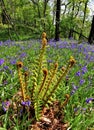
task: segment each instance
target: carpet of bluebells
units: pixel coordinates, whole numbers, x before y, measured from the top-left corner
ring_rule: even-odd
[[[64,95],[67,94],[65,93],[70,94],[70,99],[65,109],[64,108],[65,114],[64,120],[69,123],[69,129],[75,130],[79,130],[94,129],[94,45],[91,45],[85,42],[80,43],[80,44],[76,41],[72,40],[72,39],[68,41],[61,40],[57,42],[56,43],[53,39],[49,40],[46,55],[48,67],[53,63],[58,62],[59,66],[58,70],[59,69],[60,69],[67,64],[70,57],[71,56],[75,57],[76,63],[72,69],[61,84],[60,85],[60,90],[58,90],[57,94],[57,98],[62,102],[64,99]],[[32,74],[32,70],[30,70],[35,58],[38,56],[41,45],[41,40],[33,40],[21,42],[17,42],[8,40],[4,42],[0,42],[0,111],[4,111],[5,112],[6,110],[4,107],[4,101],[5,101],[12,98],[19,88],[19,82],[17,72],[17,68],[16,64],[18,61],[22,61],[24,65],[23,71],[28,71]],[[1,119],[3,115],[3,127],[6,128],[6,124],[9,114],[5,113],[1,115],[0,116],[0,124],[2,124]],[[15,128],[16,130],[16,125],[18,129],[18,126],[17,121],[15,121]]]

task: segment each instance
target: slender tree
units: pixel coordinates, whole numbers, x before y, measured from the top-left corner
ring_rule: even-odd
[[[86,0],[85,4],[84,13],[82,24],[82,27],[80,32],[79,39],[81,38],[83,32],[85,20],[86,19],[86,15],[87,7],[89,0]]]
[[[60,21],[60,17],[61,5],[61,0],[57,0],[56,9],[56,20],[55,33],[55,40],[58,41],[59,40],[59,36],[60,30],[59,32]]]
[[[70,23],[71,27],[70,26],[69,36],[67,37],[70,37],[68,38],[73,37],[73,27],[72,23],[73,25],[74,13],[75,5],[75,1],[73,0],[72,3],[72,8],[71,19]]]
[[[46,31],[45,28],[45,22],[46,16],[47,4],[49,0],[44,0],[44,8],[43,12],[44,22],[44,31]]]
[[[94,45],[94,16],[93,14],[92,25],[91,23],[91,28],[88,40],[88,41],[91,45],[93,43]]]

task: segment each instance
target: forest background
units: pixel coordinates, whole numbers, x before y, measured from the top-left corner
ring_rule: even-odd
[[[82,40],[80,39],[87,40],[91,43],[93,43],[94,35],[93,37],[94,27],[93,13],[94,1],[92,0],[15,0],[1,0],[0,5],[1,6],[0,11],[0,40],[4,41],[5,40],[9,39],[14,40],[28,40],[34,38],[39,38],[41,37],[41,33],[44,31],[47,33],[48,37],[48,39],[52,38],[56,38],[54,39],[58,40],[60,36],[60,38],[73,38],[77,40]]]

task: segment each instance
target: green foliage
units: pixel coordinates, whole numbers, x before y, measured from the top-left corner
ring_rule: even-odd
[[[36,1],[35,3],[31,1],[32,2],[25,0],[19,0],[13,1],[15,0],[8,1],[10,0],[4,0],[6,11],[7,15],[10,16],[11,19],[10,19],[13,24],[14,27],[10,27],[8,26],[12,26],[10,24],[8,25],[2,25],[2,27],[0,27],[0,29],[2,30],[0,34],[0,40],[12,39],[13,40],[18,40],[18,36],[17,38],[16,33],[18,34],[19,38],[19,40],[27,40],[32,38],[36,38],[36,34],[39,39],[40,37],[42,32],[45,31],[47,32],[48,36],[48,38],[54,37],[55,31],[55,7],[56,5],[50,1],[49,0],[47,4],[46,2],[42,0]],[[64,13],[64,9],[61,7],[62,8],[61,13],[60,32],[62,38],[63,37],[68,38],[70,30],[71,29],[73,29],[79,32],[80,33],[81,28],[82,30],[83,22],[83,16],[85,5],[86,0],[82,1],[75,0],[74,2],[70,0],[66,2],[63,4],[65,4],[68,2],[70,3],[66,6],[66,10]],[[84,24],[83,33],[86,37],[88,37],[90,30],[90,24],[91,24],[89,16],[90,9],[87,6],[86,15],[86,19]],[[74,33],[73,37],[78,40],[79,34]],[[0,16],[0,23],[2,23],[2,16]],[[0,15],[2,12],[2,7],[0,10]],[[74,10],[72,10],[73,8],[73,4],[74,6]],[[45,3],[46,5],[46,7],[45,8]],[[7,28],[4,27],[6,26],[7,26]],[[2,28],[3,26],[3,29],[1,29]],[[15,26],[15,31],[14,29]],[[7,4],[8,3],[10,4]]]

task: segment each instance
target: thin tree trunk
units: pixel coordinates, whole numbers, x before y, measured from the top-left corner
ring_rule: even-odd
[[[91,45],[93,43],[94,45],[94,16],[93,14],[92,25],[91,23],[91,28],[88,40],[88,41]]]
[[[71,20],[71,24],[70,22],[71,26],[69,31],[69,35],[68,38],[74,37],[73,36],[73,31],[72,31],[74,27],[73,27],[72,23],[73,25],[74,14],[75,2],[74,0],[73,1],[72,5],[73,3],[72,9]]]
[[[55,34],[55,40],[58,41],[59,40],[59,36],[60,30],[59,32],[60,21],[60,17],[61,5],[61,0],[57,0],[57,4],[56,7],[57,5],[56,12],[56,21]]]
[[[79,37],[80,40],[83,32],[85,20],[86,16],[86,12],[88,1],[88,0],[85,2],[85,4],[84,15],[83,19],[82,26]]]
[[[45,22],[46,14],[47,4],[49,0],[44,0],[44,8],[43,12],[44,22],[44,31],[46,31],[45,28]]]

